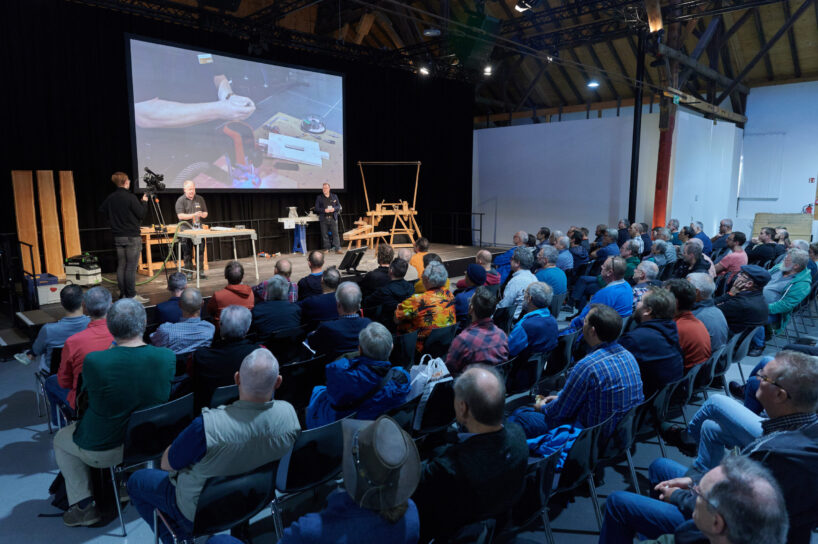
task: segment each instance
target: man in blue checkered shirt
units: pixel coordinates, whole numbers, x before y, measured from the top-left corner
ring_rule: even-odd
[[[593,304],[584,321],[583,332],[584,338],[590,347],[590,352],[572,368],[564,387],[558,394],[539,399],[533,408],[525,407],[517,410],[510,419],[519,423],[523,427],[528,438],[537,437],[562,424],[571,424],[585,428],[599,424],[616,413],[603,430],[605,436],[611,433],[624,413],[644,400],[639,367],[633,355],[616,342],[622,328],[622,319],[614,309],[600,304]]]
[[[199,318],[202,304],[202,297],[200,291],[194,288],[186,288],[181,294],[179,302],[182,313],[182,317],[178,323],[163,323],[151,336],[151,343],[155,346],[168,348],[178,355],[192,352],[201,347],[209,347],[213,339],[215,329],[214,325]]]

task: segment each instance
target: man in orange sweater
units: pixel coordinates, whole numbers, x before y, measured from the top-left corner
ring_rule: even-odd
[[[251,286],[241,284],[245,270],[239,261],[231,261],[226,265],[224,275],[228,283],[225,289],[219,290],[213,294],[207,305],[207,309],[210,316],[212,316],[217,324],[222,310],[230,305],[236,305],[243,306],[251,310],[254,308],[254,298]]]
[[[665,282],[663,286],[674,294],[677,302],[675,321],[678,330],[679,344],[683,353],[685,374],[695,366],[708,360],[711,354],[710,336],[707,329],[701,321],[694,316],[691,311],[696,301],[696,291],[694,286],[686,280],[680,279],[673,279]]]
[[[428,253],[429,247],[429,240],[424,237],[420,237],[414,244],[414,253],[409,262],[410,266],[414,267],[418,274],[418,278],[421,278],[424,270],[423,257]]]

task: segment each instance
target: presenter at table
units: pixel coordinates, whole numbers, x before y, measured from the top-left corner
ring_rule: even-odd
[[[336,195],[330,192],[330,187],[328,183],[324,183],[322,189],[322,193],[316,197],[315,209],[319,216],[319,220],[322,240],[322,246],[325,251],[331,249],[337,253],[343,253],[340,249],[340,240],[337,219],[342,208]],[[329,232],[332,236],[332,241],[330,242]]]
[[[197,229],[202,228],[200,221],[208,216],[206,205],[204,199],[196,193],[194,181],[188,180],[183,183],[184,194],[177,199],[175,206],[175,211],[179,221],[186,221],[190,223]],[[190,238],[185,238],[181,245],[182,249],[182,257],[184,261],[184,268],[188,270],[192,270],[192,259],[193,243]],[[185,230],[185,227],[180,227],[180,230]]]

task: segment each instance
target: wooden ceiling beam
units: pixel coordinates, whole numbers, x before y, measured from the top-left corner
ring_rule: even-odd
[[[763,25],[758,7],[754,11],[754,19],[758,41],[759,41],[759,47],[762,49],[766,41],[764,34]],[[767,73],[768,80],[772,81],[774,78],[774,74],[770,58],[768,54],[764,54],[764,62]]]
[[[695,61],[699,60],[713,38],[721,23],[720,17],[713,17],[704,32],[700,37],[693,51],[690,55],[690,58]],[[694,71],[692,67],[688,66],[681,74],[679,80],[679,87],[683,88]]]
[[[583,78],[586,85],[591,78],[583,67],[581,62],[578,57],[574,49],[568,49],[568,52],[574,62],[577,64],[576,69],[579,71]],[[597,89],[593,89],[592,92],[597,102],[602,101],[602,98],[600,94]],[[606,81],[607,85],[610,83]]]
[[[554,80],[548,71],[544,71],[544,76],[546,80],[549,84],[552,89],[559,99],[561,104],[563,105],[567,104],[567,101]]]
[[[524,102],[528,99],[531,93],[547,68],[547,64],[540,62],[539,69],[535,76],[533,77],[531,82],[522,96],[515,107],[513,111],[518,111],[522,106]]]
[[[604,80],[609,88],[613,96],[617,99],[621,98],[612,81],[608,75],[601,61],[595,51],[592,44],[586,44],[586,47],[594,63],[601,72],[601,75]]]
[[[375,20],[375,14],[371,13],[364,13],[359,22],[356,29],[356,34],[352,41],[359,46],[369,33]]]
[[[790,50],[794,68],[794,74],[796,78],[801,78],[801,70],[796,40],[793,25],[787,31]],[[789,1],[785,0],[782,4],[783,11],[787,20],[792,17]]]
[[[528,110],[513,112],[496,113],[488,116],[490,122],[506,122],[510,119],[519,119],[530,118],[533,114],[539,117],[549,115],[594,111],[599,111],[607,109],[621,108],[633,106],[636,101],[632,98],[625,98],[618,101],[616,100],[595,102],[546,108],[538,108],[534,111]],[[643,104],[650,104],[653,97],[654,103],[658,103],[658,96],[649,95],[643,98]],[[487,120],[485,115],[481,115],[474,118],[475,124],[485,123]]]
[[[606,44],[611,55],[614,59],[618,67],[623,75],[630,81],[631,79],[623,62],[614,45],[613,46],[613,41],[607,41]],[[631,90],[635,92],[635,85],[628,83]]]

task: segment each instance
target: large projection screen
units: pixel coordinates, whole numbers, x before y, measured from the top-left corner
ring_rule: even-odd
[[[320,190],[324,182],[336,190],[344,189],[343,79],[341,75],[261,62],[129,37],[131,115],[138,188],[145,188],[141,178],[145,168],[163,175],[167,190],[181,190],[185,180],[194,180],[198,190]]]

